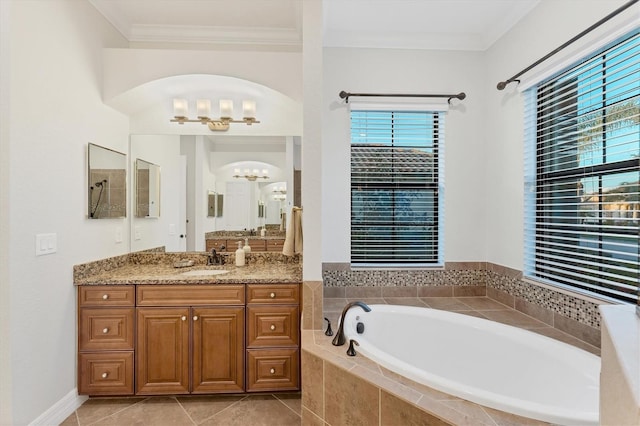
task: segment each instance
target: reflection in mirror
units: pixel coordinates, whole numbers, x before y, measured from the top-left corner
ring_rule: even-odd
[[[219,194],[214,191],[208,191],[208,196],[207,200],[208,204],[208,212],[207,217],[221,217],[223,209],[223,194]]]
[[[137,158],[135,164],[135,173],[136,217],[141,217],[156,218],[160,217],[160,166]]]
[[[253,230],[254,235],[260,235],[261,228],[280,229],[284,212],[290,212],[294,202],[299,202],[301,142],[298,136],[244,136],[222,135],[203,136],[183,135],[132,135],[130,141],[130,158],[147,158],[162,167],[162,217],[157,221],[141,221],[133,217],[131,223],[132,251],[165,246],[168,251],[204,251],[206,235],[213,232],[235,233]],[[253,180],[237,173],[236,169],[262,172],[266,169],[268,177]],[[273,199],[275,187],[287,188],[282,200]],[[260,202],[264,207],[260,217]]]
[[[93,219],[120,218],[126,217],[126,155],[122,153],[97,145],[88,143],[88,217]]]

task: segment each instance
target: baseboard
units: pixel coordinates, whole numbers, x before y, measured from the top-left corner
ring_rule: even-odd
[[[59,425],[87,400],[88,396],[82,396],[78,395],[77,387],[74,389],[48,409],[32,422],[29,424],[34,426],[39,425]]]

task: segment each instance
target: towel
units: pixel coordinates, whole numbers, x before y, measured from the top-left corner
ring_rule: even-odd
[[[287,256],[291,256],[301,254],[303,249],[302,219],[302,209],[294,206],[292,209],[289,222],[289,225],[286,230],[286,235],[282,253]]]

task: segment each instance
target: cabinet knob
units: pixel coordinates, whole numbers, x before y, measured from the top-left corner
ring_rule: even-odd
[[[109,296],[108,294],[104,294],[102,297],[103,300],[108,300]]]
[[[186,321],[187,317],[183,315],[181,318],[182,321]]]
[[[198,316],[196,315],[193,316],[193,321],[197,321],[198,320]]]
[[[109,332],[109,328],[106,327],[102,330],[103,334],[107,334]]]
[[[270,298],[275,298],[276,294],[273,292],[270,293]]]
[[[104,373],[100,376],[104,379],[106,379],[108,377],[108,373],[106,372]]]
[[[270,327],[270,328],[272,331],[276,329],[276,327],[273,323]]]
[[[275,369],[273,368],[271,368],[270,371],[271,374],[275,374]]]

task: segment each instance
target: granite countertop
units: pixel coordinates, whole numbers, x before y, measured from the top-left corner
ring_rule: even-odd
[[[282,255],[251,255],[248,265],[236,267],[231,257],[227,257],[227,263],[223,265],[207,266],[206,261],[207,257],[201,253],[195,254],[158,253],[145,255],[133,254],[113,258],[111,262],[107,259],[74,267],[74,285],[115,285],[138,284],[193,284],[281,283],[302,283],[302,266],[298,259],[288,258]],[[217,275],[184,275],[189,272],[202,270],[224,270],[229,272]],[[194,266],[177,268],[173,266],[175,261],[194,260]]]

